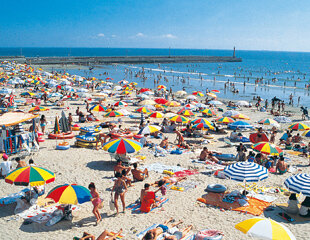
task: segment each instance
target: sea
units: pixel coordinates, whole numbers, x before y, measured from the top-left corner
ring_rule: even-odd
[[[251,51],[241,50],[236,49],[236,56],[242,58],[242,62],[228,63],[184,63],[162,64],[141,64],[133,65],[119,64],[111,65],[93,66],[89,69],[82,68],[77,67],[73,69],[66,66],[54,70],[62,71],[86,77],[95,77],[104,79],[108,77],[113,78],[116,83],[123,79],[136,82],[142,87],[156,88],[159,84],[176,91],[184,89],[189,93],[193,91],[219,90],[218,97],[233,100],[246,100],[251,101],[255,97],[260,96],[261,98],[270,100],[274,97],[280,98],[287,103],[289,102],[289,95],[293,95],[294,105],[310,107],[310,53],[304,52]],[[0,48],[0,56],[18,56],[22,55],[28,57],[67,56],[156,56],[167,55],[176,56],[185,55],[222,56],[233,56],[233,50],[188,49],[154,49],[132,48]],[[144,69],[147,79],[138,78],[134,76]],[[161,76],[159,83],[153,81]],[[238,93],[233,92],[234,88]],[[130,70],[133,74],[128,74]],[[108,76],[103,74],[108,72]]]

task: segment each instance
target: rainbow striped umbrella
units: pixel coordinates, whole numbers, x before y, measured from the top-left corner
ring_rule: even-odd
[[[185,109],[180,111],[179,110],[178,114],[190,117],[192,116],[196,116],[195,115],[191,110]]]
[[[211,117],[212,116],[217,116],[217,113],[212,109],[207,108],[201,111],[203,115],[206,115]]]
[[[91,111],[95,111],[100,112],[105,111],[108,109],[102,105],[99,104],[97,105],[92,106],[89,110]]]
[[[108,142],[103,146],[103,149],[109,152],[114,153],[120,154],[133,153],[138,151],[143,147],[142,144],[132,139],[126,138],[117,138],[119,139],[115,139]]]
[[[268,155],[282,155],[283,153],[283,152],[280,148],[275,145],[268,142],[261,142],[254,144],[252,147],[254,150]]]
[[[146,134],[150,134],[161,130],[161,127],[157,125],[147,125],[147,126],[141,129],[138,134],[142,134],[142,135]]]
[[[52,172],[46,169],[40,167],[28,166],[29,167],[25,167],[19,168],[13,171],[6,176],[5,181],[6,182],[12,184],[26,186],[30,184],[30,186],[35,186],[47,184],[53,182],[55,179],[55,174]]]
[[[227,124],[235,122],[235,120],[229,117],[219,117],[221,118],[218,118],[217,117],[216,122],[224,124]]]
[[[141,107],[139,108],[134,111],[142,113],[141,112],[148,114],[152,113],[152,110],[146,107]]]
[[[191,94],[202,97],[203,96],[205,95],[200,91],[195,91]]]
[[[61,185],[57,186],[50,191],[46,197],[47,198],[53,199],[56,203],[65,204],[70,204],[75,205],[80,204],[91,201],[92,197],[89,190],[86,188],[82,186],[74,184],[63,184],[65,185]]]
[[[214,127],[212,125],[204,123],[205,122],[200,122],[202,123],[198,123],[192,126],[192,128],[201,129],[209,129],[214,130]]]
[[[169,107],[179,107],[180,105],[180,103],[175,101],[170,101],[172,102],[167,102],[165,105]]]
[[[308,137],[310,137],[310,130],[308,130],[304,131],[305,132],[301,135],[303,136]]]
[[[302,123],[295,123],[291,124],[288,128],[288,129],[301,131],[308,130],[310,129],[310,127]]]
[[[156,103],[161,104],[166,104],[168,101],[169,103],[169,101],[163,98],[158,98],[154,100]]]
[[[204,118],[197,118],[199,119],[192,120],[191,123],[195,124],[200,123],[202,123],[213,126],[213,123]]]
[[[115,103],[114,106],[119,107],[117,106],[122,106],[126,107],[129,105],[125,102],[123,101],[119,101]]]
[[[172,117],[171,116],[170,121],[178,123],[187,123],[189,120],[185,117],[180,115],[176,115]]]
[[[48,111],[49,109],[50,108],[46,108],[42,106],[37,106],[32,108],[28,111],[31,112],[44,111]]]
[[[105,114],[104,113],[104,117],[119,117],[124,115],[120,112],[116,111],[111,111],[109,112]]]
[[[233,117],[231,118],[238,119],[249,120],[251,119],[247,116],[243,114],[238,114],[230,117]]]
[[[156,88],[159,90],[166,89],[166,86],[162,85],[160,85]]]
[[[258,122],[259,124],[268,125],[278,125],[278,122],[272,119],[268,118],[264,119],[263,119]]]
[[[122,91],[121,94],[124,95],[129,95],[130,93],[131,92],[124,90],[126,91]]]
[[[160,112],[154,112],[150,114],[149,117],[156,118],[163,118],[163,114]]]

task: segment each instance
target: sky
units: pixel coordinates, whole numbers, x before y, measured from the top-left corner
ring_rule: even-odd
[[[232,49],[235,45],[237,49],[250,50],[301,51],[310,52],[310,0],[304,0],[200,0],[52,0],[30,0],[17,0],[1,2],[0,27],[0,47],[112,47],[135,48],[186,48],[209,49]]]

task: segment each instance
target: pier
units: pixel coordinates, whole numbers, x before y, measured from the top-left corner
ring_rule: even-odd
[[[117,64],[149,64],[172,63],[206,63],[229,62],[242,62],[242,59],[234,56],[115,56],[81,57],[76,57],[72,56],[66,57],[42,57],[4,56],[0,56],[0,61],[8,60],[9,61],[15,61],[19,63],[25,63],[31,65],[51,65],[55,64],[66,65],[72,64],[77,65],[83,65],[87,66],[92,65]]]

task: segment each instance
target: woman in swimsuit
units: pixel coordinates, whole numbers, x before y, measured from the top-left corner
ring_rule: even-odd
[[[123,208],[123,212],[125,212],[125,194],[127,190],[127,188],[126,184],[124,180],[122,180],[122,174],[118,172],[116,172],[115,176],[117,179],[114,184],[111,194],[112,194],[113,191],[115,191],[114,200],[114,204],[117,211],[117,215],[119,213],[118,204],[118,199],[120,196],[120,198],[122,202]]]
[[[88,187],[90,191],[90,193],[92,197],[91,202],[92,200],[93,207],[93,211],[92,211],[96,218],[96,224],[98,224],[102,219],[99,210],[100,205],[102,204],[102,200],[100,199],[99,194],[96,189],[95,184],[92,182],[91,182]]]
[[[46,121],[45,115],[42,115],[40,119],[40,124],[42,131],[43,135],[45,133]]]

